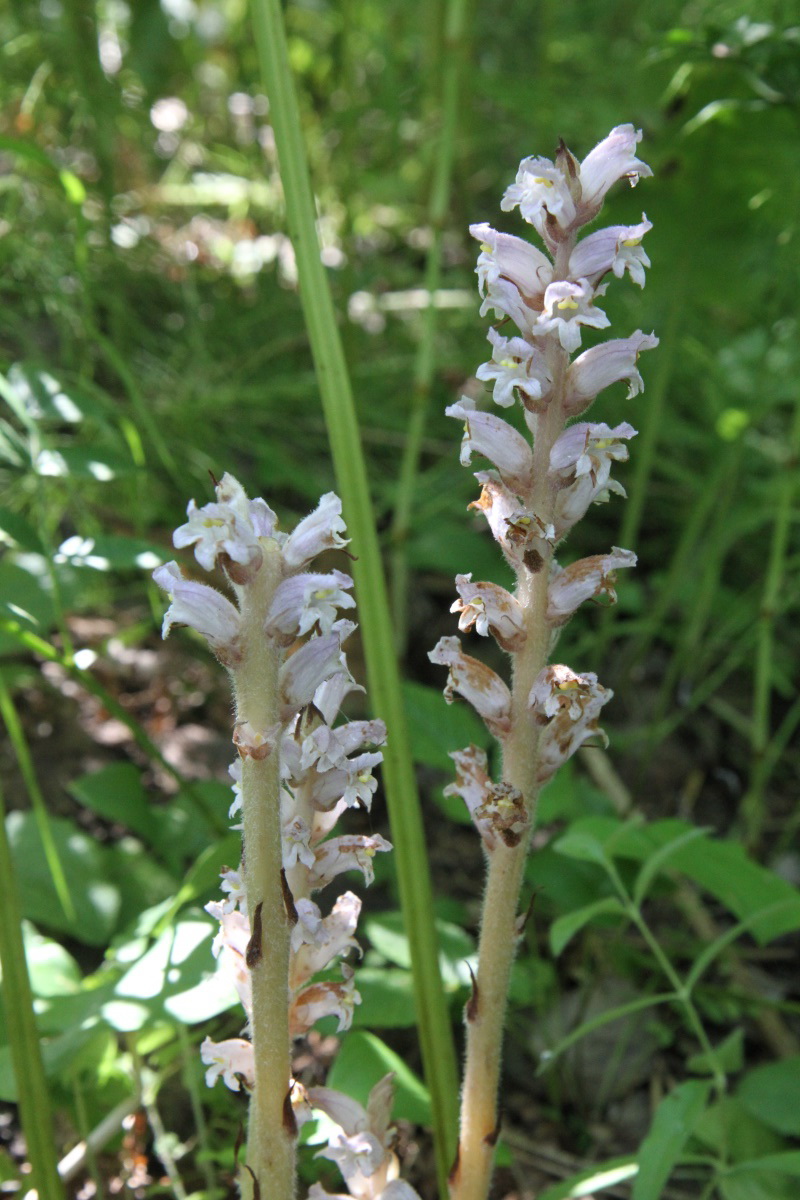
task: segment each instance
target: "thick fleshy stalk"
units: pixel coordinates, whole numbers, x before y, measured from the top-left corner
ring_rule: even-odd
[[[284,901],[281,879],[282,861],[279,755],[273,752],[260,759],[248,754],[243,758],[241,792],[244,834],[244,867],[251,935],[247,956],[252,986],[251,1036],[254,1050],[255,1084],[251,1098],[246,1163],[240,1182],[244,1196],[256,1194],[256,1180],[262,1197],[290,1200],[295,1196],[295,1129],[286,1122],[291,1072],[287,985],[291,928]],[[235,693],[237,721],[259,731],[271,730],[277,723],[278,678],[282,655],[274,641],[264,636],[263,621],[281,577],[280,550],[275,543],[262,538],[264,561],[256,577],[242,592],[241,666],[231,671]]]
[[[598,724],[599,711],[612,695],[595,677],[548,661],[559,628],[583,601],[602,595],[614,603],[614,568],[635,566],[635,554],[615,547],[610,555],[591,556],[564,569],[552,560],[554,548],[591,505],[625,491],[610,475],[612,462],[626,460],[631,425],[564,424],[585,411],[603,387],[627,379],[631,397],[643,389],[636,363],[639,352],[657,345],[657,338],[641,333],[584,351],[572,364],[569,357],[581,346],[583,327],[606,329],[610,320],[594,303],[606,292],[605,276],[629,274],[641,286],[649,260],[639,244],[651,225],[615,226],[578,241],[578,231],[597,216],[608,188],[622,177],[633,183],[650,169],[634,156],[641,133],[627,124],[616,128],[580,164],[562,143],[554,162],[539,157],[524,160],[500,207],[517,208],[542,237],[553,263],[521,240],[480,225],[470,229],[483,243],[477,269],[483,302],[481,310],[515,322],[521,336],[508,338],[490,330],[493,360],[479,368],[478,377],[492,382],[495,403],[510,409],[518,397],[534,446],[512,425],[465,399],[445,411],[466,423],[460,461],[467,466],[475,453],[490,459],[495,470],[476,474],[484,489],[477,503],[517,578],[514,596],[462,574],[456,578],[460,630],[492,635],[512,659],[512,688],[461,649],[457,639],[444,637],[428,657],[451,669],[444,697],[451,703],[455,691],[470,701],[502,748],[502,780],[494,784],[486,771],[486,757],[473,746],[454,754],[458,781],[447,790],[462,795],[484,843],[487,871],[477,975],[466,1011],[467,1047],[458,1156],[450,1175],[450,1200],[485,1200],[489,1190],[498,1125],[497,1110],[502,1038],[511,968],[520,932],[519,896],[540,787],[588,738],[606,739]]]
[[[498,1132],[497,1100],[502,1059],[502,1043],[511,970],[520,933],[518,918],[519,899],[538,797],[537,764],[541,730],[528,703],[534,682],[548,660],[551,630],[546,619],[551,546],[542,541],[542,565],[535,574],[521,566],[516,597],[524,614],[526,639],[514,657],[511,728],[503,744],[503,781],[522,794],[529,819],[528,829],[516,847],[500,842],[490,854],[483,907],[475,990],[466,1013],[466,1047],[458,1157],[451,1174],[450,1200],[483,1200],[488,1193]],[[568,355],[553,338],[546,349],[547,369],[553,381],[548,407],[538,419],[534,450],[532,510],[546,524],[553,520],[554,495],[548,482],[549,454],[564,426],[564,401]],[[555,262],[554,279],[560,279],[575,241],[571,239],[563,244]]]

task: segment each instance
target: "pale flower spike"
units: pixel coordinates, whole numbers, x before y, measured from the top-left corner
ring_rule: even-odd
[[[510,970],[519,931],[519,892],[540,788],[580,746],[607,744],[598,718],[612,695],[594,676],[549,661],[560,629],[585,602],[615,603],[617,571],[636,566],[636,554],[620,547],[561,566],[554,557],[559,545],[592,505],[626,493],[611,468],[628,460],[628,443],[637,433],[630,424],[568,423],[586,412],[603,389],[623,381],[630,401],[645,389],[638,365],[639,354],[658,345],[658,338],[641,330],[580,350],[586,330],[604,331],[611,323],[597,302],[610,284],[625,277],[642,288],[650,261],[642,242],[653,226],[644,214],[638,224],[609,226],[579,239],[582,228],[597,217],[610,186],[625,178],[632,186],[652,172],[636,155],[642,132],[627,124],[616,127],[580,163],[562,142],[553,160],[538,156],[525,158],[501,202],[503,211],[517,210],[543,240],[545,250],[481,222],[469,228],[481,245],[476,268],[482,315],[493,313],[501,327],[488,329],[492,357],[477,368],[477,378],[491,386],[493,401],[512,418],[519,400],[522,421],[512,424],[465,396],[445,412],[464,423],[460,462],[467,467],[475,454],[489,461],[492,469],[476,472],[483,491],[470,507],[481,512],[517,579],[513,594],[493,583],[473,582],[470,572],[456,576],[457,599],[452,607],[463,633],[492,637],[511,658],[511,687],[480,661],[464,653],[457,637],[442,637],[428,657],[449,670],[444,698],[451,704],[458,696],[470,702],[500,746],[503,775],[493,782],[485,753],[474,746],[453,754],[457,778],[445,794],[462,796],[482,841],[488,871],[477,976],[466,1012],[467,1047],[458,1154],[450,1176],[450,1200],[486,1200],[491,1182],[503,1026]]]
[[[347,546],[339,497],[329,492],[289,536],[279,531],[276,515],[263,499],[249,500],[238,480],[225,473],[210,504],[188,506],[188,520],[174,532],[175,547],[191,547],[204,571],[219,570],[232,598],[206,584],[185,577],[175,561],[157,568],[153,577],[171,598],[162,626],[165,638],[176,624],[194,628],[230,673],[237,705],[231,739],[238,755],[230,769],[234,794],[228,816],[237,819],[247,851],[238,870],[222,870],[222,898],[205,906],[220,927],[212,946],[218,970],[235,989],[243,1008],[246,1036],[201,1043],[208,1087],[220,1079],[231,1090],[250,1094],[249,1138],[238,1183],[245,1200],[291,1200],[296,1194],[295,1151],[297,1128],[318,1106],[335,1124],[326,1156],[338,1165],[349,1193],[360,1200],[419,1200],[416,1191],[400,1180],[389,1117],[393,1092],[391,1075],[376,1085],[367,1110],[331,1089],[306,1088],[291,1076],[291,1044],[322,1018],[335,1016],[339,1031],[349,1028],[360,997],[349,956],[361,954],[355,934],[362,901],[346,890],[325,914],[311,897],[343,873],[358,871],[371,883],[374,857],[393,848],[380,834],[330,836],[338,818],[350,808],[371,808],[386,730],[381,720],[337,721],[344,697],[361,689],[349,674],[343,644],[356,625],[339,614],[354,608],[351,577],[338,569],[323,574],[308,568],[318,553]]]

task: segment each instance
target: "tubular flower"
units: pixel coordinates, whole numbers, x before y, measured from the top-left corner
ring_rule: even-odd
[[[448,681],[444,693],[447,703],[453,703],[456,692],[469,701],[492,733],[501,738],[509,732],[511,721],[511,692],[498,675],[478,660],[464,654],[456,637],[442,637],[428,656],[431,662],[449,667]]]
[[[229,771],[234,791],[228,815],[247,831],[247,855],[238,870],[222,870],[222,896],[205,907],[219,925],[212,947],[219,974],[235,987],[246,1018],[246,1037],[201,1045],[208,1086],[221,1079],[230,1090],[254,1092],[260,1103],[251,1108],[248,1165],[258,1183],[251,1153],[261,1154],[276,1131],[254,1127],[263,1112],[283,1111],[282,1146],[294,1124],[311,1116],[310,1092],[289,1078],[291,1039],[305,1035],[317,1020],[335,1015],[340,1031],[349,1028],[359,996],[352,969],[343,959],[360,950],[355,934],[362,901],[346,890],[327,913],[310,897],[345,872],[358,871],[371,883],[374,855],[392,848],[381,835],[331,834],[337,821],[350,807],[370,808],[378,784],[374,774],[387,733],[380,720],[342,721],[339,711],[347,695],[361,689],[351,677],[342,645],[357,626],[339,614],[354,607],[352,578],[340,570],[320,573],[311,562],[318,553],[347,546],[339,498],[329,492],[289,536],[279,531],[277,517],[264,499],[250,500],[238,480],[226,473],[216,488],[216,500],[200,508],[190,501],[187,521],[174,533],[175,546],[191,547],[204,570],[222,567],[233,598],[184,577],[175,561],[158,568],[153,578],[171,597],[163,628],[164,637],[178,623],[198,630],[230,672],[237,702],[232,737],[238,756]],[[390,1082],[384,1081],[371,1096],[367,1109],[325,1088],[325,1103],[339,1114],[331,1155],[343,1168],[353,1196],[419,1200],[397,1177],[397,1159],[389,1147]],[[373,1153],[351,1170],[347,1139],[362,1131],[375,1139]],[[260,1194],[270,1191],[276,1142],[261,1164]],[[266,955],[288,963],[287,975],[261,968]],[[319,977],[338,962],[341,978]],[[355,1113],[357,1129],[341,1115]]]
[[[533,412],[542,412],[545,407],[544,401],[550,389],[552,382],[540,351],[523,338],[505,338],[491,328],[487,336],[493,347],[492,360],[478,367],[475,377],[484,382],[494,381],[493,399],[500,407],[512,407],[516,399],[515,388],[525,407]]]
[[[522,609],[514,597],[504,589],[492,583],[473,583],[471,574],[456,576],[456,586],[460,598],[452,604],[450,611],[460,613],[459,630],[466,631],[474,626],[477,633],[483,636],[493,635],[503,650],[512,651],[520,648],[526,636]]]
[[[633,552],[614,547],[611,554],[592,556],[577,561],[566,568],[556,568],[551,578],[548,590],[547,620],[554,625],[563,625],[584,601],[602,595],[607,596],[609,604],[615,603],[617,598],[614,588],[616,569],[636,567],[637,557]]]
[[[475,452],[487,458],[494,468],[475,473],[482,493],[469,507],[481,511],[517,580],[509,592],[493,583],[473,583],[469,572],[456,576],[458,629],[492,636],[513,658],[511,689],[487,666],[463,653],[457,638],[443,637],[429,654],[430,661],[449,668],[444,697],[451,704],[456,692],[470,701],[502,748],[502,777],[493,781],[485,752],[473,746],[453,754],[457,776],[445,794],[462,796],[485,849],[487,877],[478,970],[472,996],[465,1009],[467,1043],[459,1151],[449,1179],[450,1200],[468,1200],[490,1194],[499,1084],[498,1049],[502,1041],[502,989],[508,985],[519,926],[518,891],[539,789],[581,745],[606,741],[597,720],[612,694],[595,677],[547,662],[560,628],[584,601],[602,597],[615,602],[615,571],[636,565],[635,553],[615,547],[610,554],[590,556],[563,568],[554,559],[560,542],[592,505],[625,490],[611,475],[613,465],[628,459],[628,444],[637,432],[627,423],[568,423],[589,409],[599,393],[616,381],[627,381],[629,399],[644,390],[637,363],[641,352],[657,346],[657,337],[642,332],[594,345],[578,355],[585,327],[600,332],[611,324],[598,302],[616,278],[643,286],[650,262],[642,244],[651,222],[612,226],[581,237],[582,228],[597,217],[609,187],[624,177],[632,184],[652,172],[635,154],[642,134],[629,124],[616,127],[580,162],[562,142],[553,158],[525,157],[500,203],[504,211],[516,210],[540,234],[546,253],[485,223],[469,227],[481,244],[477,265],[481,316],[491,312],[514,321],[519,336],[488,330],[492,358],[475,372],[509,419],[502,420],[466,397],[445,412],[465,423],[460,462],[467,467]],[[485,1004],[486,984],[490,979],[494,1004]]]

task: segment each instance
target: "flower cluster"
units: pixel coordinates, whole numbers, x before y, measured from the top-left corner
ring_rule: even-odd
[[[340,500],[330,492],[290,535],[280,532],[275,514],[263,499],[249,500],[240,484],[227,473],[216,487],[216,501],[199,508],[190,501],[187,521],[174,532],[175,547],[193,547],[196,560],[207,572],[219,568],[234,598],[204,583],[186,578],[174,561],[156,569],[154,579],[171,597],[162,628],[165,637],[174,625],[188,625],[200,633],[231,674],[237,699],[231,818],[242,819],[248,840],[247,763],[274,767],[276,819],[279,823],[282,901],[280,917],[289,921],[288,973],[282,993],[288,1000],[288,1037],[302,1037],[320,1018],[335,1015],[340,1031],[349,1028],[358,998],[352,968],[343,959],[359,947],[354,935],[362,902],[350,891],[344,892],[325,916],[312,896],[345,871],[361,871],[367,884],[372,881],[374,855],[392,848],[381,835],[331,834],[341,814],[352,808],[369,809],[377,784],[372,772],[381,761],[386,729],[380,720],[337,721],[344,699],[358,687],[349,672],[342,645],[356,626],[338,614],[354,607],[351,577],[338,569],[325,574],[308,568],[321,551],[346,547]],[[384,1083],[368,1115],[354,1102],[327,1089],[306,1089],[293,1080],[288,1091],[296,1121],[306,1119],[311,1105],[324,1109],[341,1128],[324,1154],[338,1162],[352,1194],[363,1200],[408,1200],[417,1194],[399,1181],[388,1138],[391,1083]],[[206,905],[220,926],[213,948],[219,966],[234,983],[247,1019],[245,1033],[255,1032],[252,975],[262,956],[260,881],[251,878],[250,841],[240,869],[222,871],[223,899]],[[209,1087],[219,1078],[233,1091],[256,1089],[258,1042],[244,1037],[215,1042],[206,1037],[201,1049]],[[276,695],[258,696],[267,667],[272,670]]]
[[[652,171],[635,156],[642,133],[627,124],[615,129],[580,163],[562,143],[553,161],[536,156],[523,160],[500,205],[505,212],[517,208],[542,239],[546,253],[520,238],[478,223],[469,229],[480,244],[477,271],[483,315],[493,312],[499,324],[488,331],[492,357],[477,369],[477,378],[491,385],[493,401],[504,410],[519,404],[531,440],[505,420],[465,396],[445,412],[464,423],[460,462],[469,466],[474,455],[488,459],[494,469],[476,472],[482,493],[472,506],[482,512],[517,580],[515,595],[492,583],[473,582],[470,574],[456,576],[458,629],[492,637],[513,659],[515,684],[512,690],[489,668],[463,652],[457,638],[443,637],[429,657],[450,670],[444,696],[451,703],[456,692],[469,701],[506,750],[521,709],[539,735],[535,768],[526,778],[535,791],[583,743],[605,737],[597,722],[600,709],[612,697],[593,674],[576,674],[563,665],[546,665],[560,629],[585,600],[615,601],[615,571],[636,565],[636,554],[619,548],[560,567],[553,552],[589,507],[625,490],[610,474],[615,463],[628,460],[627,444],[636,432],[626,421],[614,427],[581,419],[599,392],[617,381],[627,381],[629,399],[644,389],[637,363],[640,352],[657,346],[657,337],[641,332],[593,346],[572,357],[581,347],[584,329],[603,330],[611,323],[598,304],[612,275],[643,286],[649,261],[641,242],[652,226],[645,216],[634,226],[611,226],[578,239],[578,232],[598,215],[609,187],[626,177],[632,185]],[[449,789],[463,796],[486,848],[519,842],[534,797],[517,794],[506,771],[501,786],[491,783],[482,753],[473,747],[454,755],[458,781]],[[499,332],[512,322],[517,333]]]

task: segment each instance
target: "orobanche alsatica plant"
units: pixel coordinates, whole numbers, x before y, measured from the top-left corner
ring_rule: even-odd
[[[616,128],[580,163],[562,143],[553,161],[537,157],[523,160],[501,203],[504,212],[517,208],[543,241],[547,255],[521,238],[494,231],[487,223],[470,227],[481,246],[477,270],[482,299],[481,316],[493,311],[500,327],[489,329],[492,359],[478,368],[477,378],[492,384],[494,402],[504,409],[520,405],[532,442],[509,423],[464,397],[446,413],[465,422],[460,461],[468,466],[474,453],[490,460],[495,469],[476,473],[483,490],[473,506],[482,512],[516,577],[515,594],[466,574],[457,576],[459,629],[493,637],[512,660],[512,687],[480,661],[465,654],[456,637],[443,637],[429,657],[450,670],[444,696],[451,702],[456,692],[471,702],[501,746],[503,771],[499,783],[490,778],[486,755],[474,746],[453,754],[458,778],[448,790],[463,797],[481,837],[488,864],[477,975],[466,1015],[467,1045],[458,1157],[451,1173],[451,1200],[484,1200],[488,1192],[497,1132],[497,1106],[502,1034],[510,971],[521,926],[517,906],[539,789],[583,743],[606,739],[597,719],[612,693],[593,675],[550,661],[560,630],[583,601],[602,596],[614,602],[614,571],[636,565],[635,553],[619,548],[560,567],[553,553],[590,506],[625,490],[610,474],[614,463],[628,459],[627,443],[636,433],[628,422],[615,426],[581,420],[599,392],[616,381],[627,380],[629,398],[643,390],[637,363],[639,352],[657,346],[657,338],[641,332],[597,345],[572,358],[581,345],[584,326],[600,331],[611,324],[597,303],[606,290],[605,276],[628,274],[642,287],[648,260],[641,243],[651,223],[607,227],[578,240],[579,231],[598,216],[609,187],[624,177],[634,184],[652,171],[635,156],[641,133],[628,124]]]
[[[358,946],[354,937],[361,901],[347,890],[325,916],[311,897],[343,871],[360,869],[369,884],[374,854],[392,849],[380,835],[330,835],[340,815],[353,806],[369,808],[376,783],[372,773],[383,755],[366,747],[382,744],[387,733],[381,720],[335,723],[343,700],[355,687],[341,646],[356,626],[337,612],[354,608],[351,578],[342,572],[318,573],[307,569],[319,552],[346,546],[339,497],[329,492],[289,536],[277,530],[277,517],[263,499],[249,500],[240,484],[227,473],[216,487],[216,502],[188,508],[188,521],[173,534],[176,548],[193,546],[196,560],[207,572],[220,567],[236,603],[211,586],[184,577],[175,561],[157,568],[153,578],[171,596],[163,627],[165,637],[173,625],[188,625],[202,634],[231,677],[235,698],[233,739],[238,755],[231,770],[235,795],[230,816],[241,820],[243,847],[241,869],[222,872],[223,899],[207,907],[221,925],[214,947],[222,968],[229,970],[246,1014],[246,1037],[202,1044],[209,1086],[220,1077],[232,1089],[251,1093],[247,1150],[239,1181],[242,1193],[257,1200],[291,1200],[295,1195],[295,1149],[298,1127],[316,1108],[332,1119],[334,1132],[321,1154],[335,1162],[356,1200],[418,1200],[417,1193],[399,1178],[390,1122],[393,1087],[390,1075],[375,1086],[366,1108],[330,1088],[304,1086],[291,1078],[291,1045],[320,1018],[335,1014],[341,1030],[349,1027],[358,997],[351,967],[341,962],[338,977],[331,978],[333,964]],[[328,1194],[317,1184],[309,1192],[309,1200],[323,1200]]]

